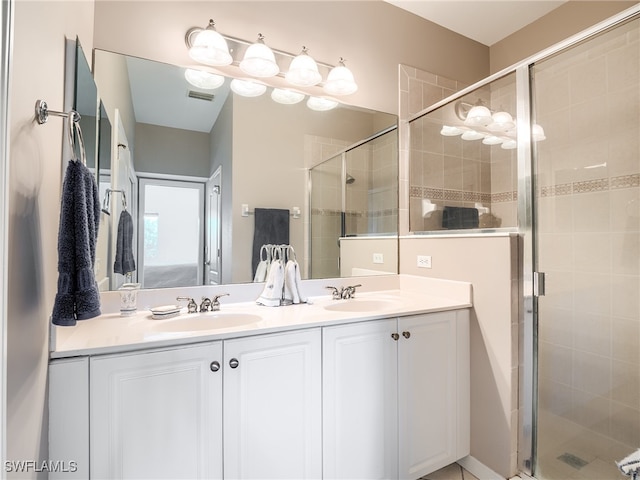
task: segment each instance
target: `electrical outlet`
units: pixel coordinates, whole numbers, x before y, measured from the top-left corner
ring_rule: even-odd
[[[374,253],[373,256],[373,263],[376,264],[382,264],[384,263],[383,254],[381,253]]]
[[[420,268],[432,268],[432,257],[430,256],[422,255],[418,255],[417,258],[417,267]]]

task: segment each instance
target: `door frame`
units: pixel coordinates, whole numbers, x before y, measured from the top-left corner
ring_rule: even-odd
[[[205,189],[205,209],[204,272],[204,285],[211,285],[210,270],[211,259],[215,255],[217,258],[217,281],[212,285],[220,285],[222,277],[222,184],[223,179],[222,174],[222,165],[219,165],[207,181]],[[218,200],[216,205],[217,225],[217,231],[211,232],[211,217],[212,213],[211,198],[214,195],[218,195]],[[213,234],[217,237],[217,252],[211,253],[211,238]]]
[[[14,0],[3,0],[0,9],[0,30],[2,34],[0,42],[0,125],[4,126],[0,131],[0,182],[2,194],[0,198],[0,260],[2,265],[0,279],[0,464],[4,466],[6,457],[6,382],[7,360],[6,356],[7,336],[8,268],[8,237],[9,171],[9,98],[10,74],[13,48]],[[4,467],[0,471],[0,478],[6,478],[6,473]]]

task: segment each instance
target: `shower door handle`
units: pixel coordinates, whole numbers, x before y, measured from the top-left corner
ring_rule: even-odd
[[[546,276],[544,272],[533,272],[533,292],[534,296],[538,297],[545,296],[546,292]]]

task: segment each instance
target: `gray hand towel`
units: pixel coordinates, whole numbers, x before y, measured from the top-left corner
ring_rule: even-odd
[[[133,221],[131,216],[127,210],[123,210],[120,215],[119,220],[116,241],[116,251],[114,265],[114,272],[119,273],[124,275],[135,270],[135,261],[133,255],[133,246],[132,242],[133,236]]]
[[[89,319],[100,315],[100,297],[94,273],[95,253],[100,215],[100,201],[95,178],[88,168],[79,161],[69,161],[63,184],[58,243],[58,289],[55,299],[52,316],[53,325],[74,326],[77,320]]]
[[[255,208],[255,222],[253,243],[252,264],[252,276],[255,277],[257,267],[260,261],[260,250],[262,245],[269,244],[289,244],[289,225],[290,213],[288,209],[271,209]]]

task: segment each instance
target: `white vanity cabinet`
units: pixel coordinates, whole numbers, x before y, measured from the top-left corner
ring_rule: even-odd
[[[223,395],[224,399],[224,479],[286,479],[297,480],[322,478],[322,413],[321,330],[316,328],[281,334],[266,335],[229,340],[224,343],[225,362]]]
[[[173,349],[138,353],[98,356],[90,358],[90,462],[92,479],[140,479],[144,478],[163,479],[222,479],[222,341],[192,346],[185,346]]]
[[[379,479],[397,478],[414,480],[469,455],[469,322],[467,310],[454,311],[404,317],[397,319],[359,323],[323,328],[324,353],[323,362],[323,447],[324,477],[334,479],[356,478]]]

